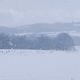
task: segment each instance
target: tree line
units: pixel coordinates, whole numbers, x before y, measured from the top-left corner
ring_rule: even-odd
[[[11,36],[1,33],[0,36],[0,49],[29,49],[44,50],[70,50],[74,49],[74,45],[75,47],[74,42],[72,38],[69,34],[65,33],[61,33],[59,34],[55,37],[50,37],[44,34],[41,34],[37,36],[33,35],[34,36],[17,36],[13,35]]]

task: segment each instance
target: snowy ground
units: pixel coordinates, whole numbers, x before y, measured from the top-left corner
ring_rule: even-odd
[[[0,80],[80,80],[80,53],[79,49],[78,51],[65,52],[61,51],[50,51],[46,50],[48,51],[34,50],[0,50]]]

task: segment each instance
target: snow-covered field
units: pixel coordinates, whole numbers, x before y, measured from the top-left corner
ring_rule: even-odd
[[[0,50],[0,80],[80,80],[80,52],[79,48],[78,47],[77,51],[69,51],[71,52],[67,51],[68,52],[62,51],[53,51],[45,50],[47,51],[43,50]]]

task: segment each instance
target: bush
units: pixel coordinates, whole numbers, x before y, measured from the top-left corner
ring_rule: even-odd
[[[60,33],[54,40],[54,49],[59,50],[70,50],[74,49],[74,42],[71,36],[66,33]]]

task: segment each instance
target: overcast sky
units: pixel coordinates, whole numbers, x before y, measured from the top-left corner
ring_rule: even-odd
[[[36,23],[47,23],[62,22],[69,22],[76,21],[80,21],[80,0],[0,0],[0,25],[9,26],[16,26],[29,24]]]

